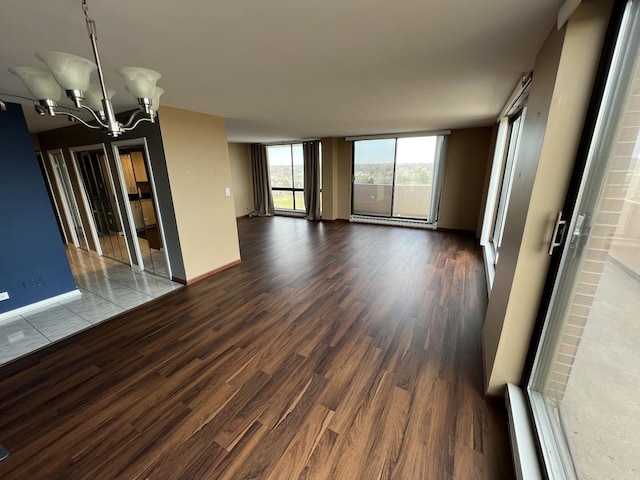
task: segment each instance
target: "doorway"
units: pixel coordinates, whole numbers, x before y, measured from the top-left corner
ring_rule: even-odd
[[[171,275],[165,245],[161,220],[154,184],[153,175],[146,145],[142,140],[134,143],[126,142],[119,142],[113,146],[122,189],[126,204],[125,208],[131,228],[131,243],[137,255],[135,261],[140,269],[170,279]]]

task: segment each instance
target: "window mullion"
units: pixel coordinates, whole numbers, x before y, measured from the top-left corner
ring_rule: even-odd
[[[395,189],[396,179],[397,163],[398,141],[397,137],[394,141],[395,142],[394,149],[394,154],[393,173],[392,177],[391,200],[391,205],[390,216],[392,217],[394,216],[395,198]]]

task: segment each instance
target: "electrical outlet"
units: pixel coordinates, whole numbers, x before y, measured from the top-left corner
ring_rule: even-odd
[[[23,280],[23,284],[24,288],[34,288],[42,286],[44,283],[42,278],[40,277],[33,277],[35,278],[28,279],[24,281]]]
[[[0,301],[7,300],[10,298],[8,292],[0,292]]]

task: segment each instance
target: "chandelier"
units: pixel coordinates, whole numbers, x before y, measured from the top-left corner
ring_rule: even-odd
[[[137,99],[139,108],[133,112],[125,124],[117,120],[111,100],[116,91],[106,87],[98,49],[97,36],[95,21],[89,17],[86,0],[82,0],[82,7],[94,56],[95,63],[82,57],[61,52],[35,53],[36,57],[45,63],[48,68],[24,66],[9,68],[9,71],[20,78],[35,101],[35,109],[41,115],[64,115],[81,123],[88,128],[102,130],[109,136],[116,137],[135,128],[143,121],[154,122],[159,104],[159,100],[164,90],[155,84],[162,75],[153,70],[137,67],[123,67],[116,69],[117,73],[125,79],[125,89]],[[78,109],[88,110],[97,124],[87,122],[72,112],[62,110],[58,105],[63,88],[68,97]],[[99,84],[90,84],[90,75],[96,70]]]

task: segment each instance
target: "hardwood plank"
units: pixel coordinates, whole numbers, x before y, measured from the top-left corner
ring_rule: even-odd
[[[333,222],[321,223],[278,217],[238,219],[242,263],[0,368],[0,441],[10,450],[10,457],[0,463],[0,478],[105,479],[267,479],[513,479],[504,410],[483,398],[480,335],[487,302],[480,252],[473,239],[449,233]]]

